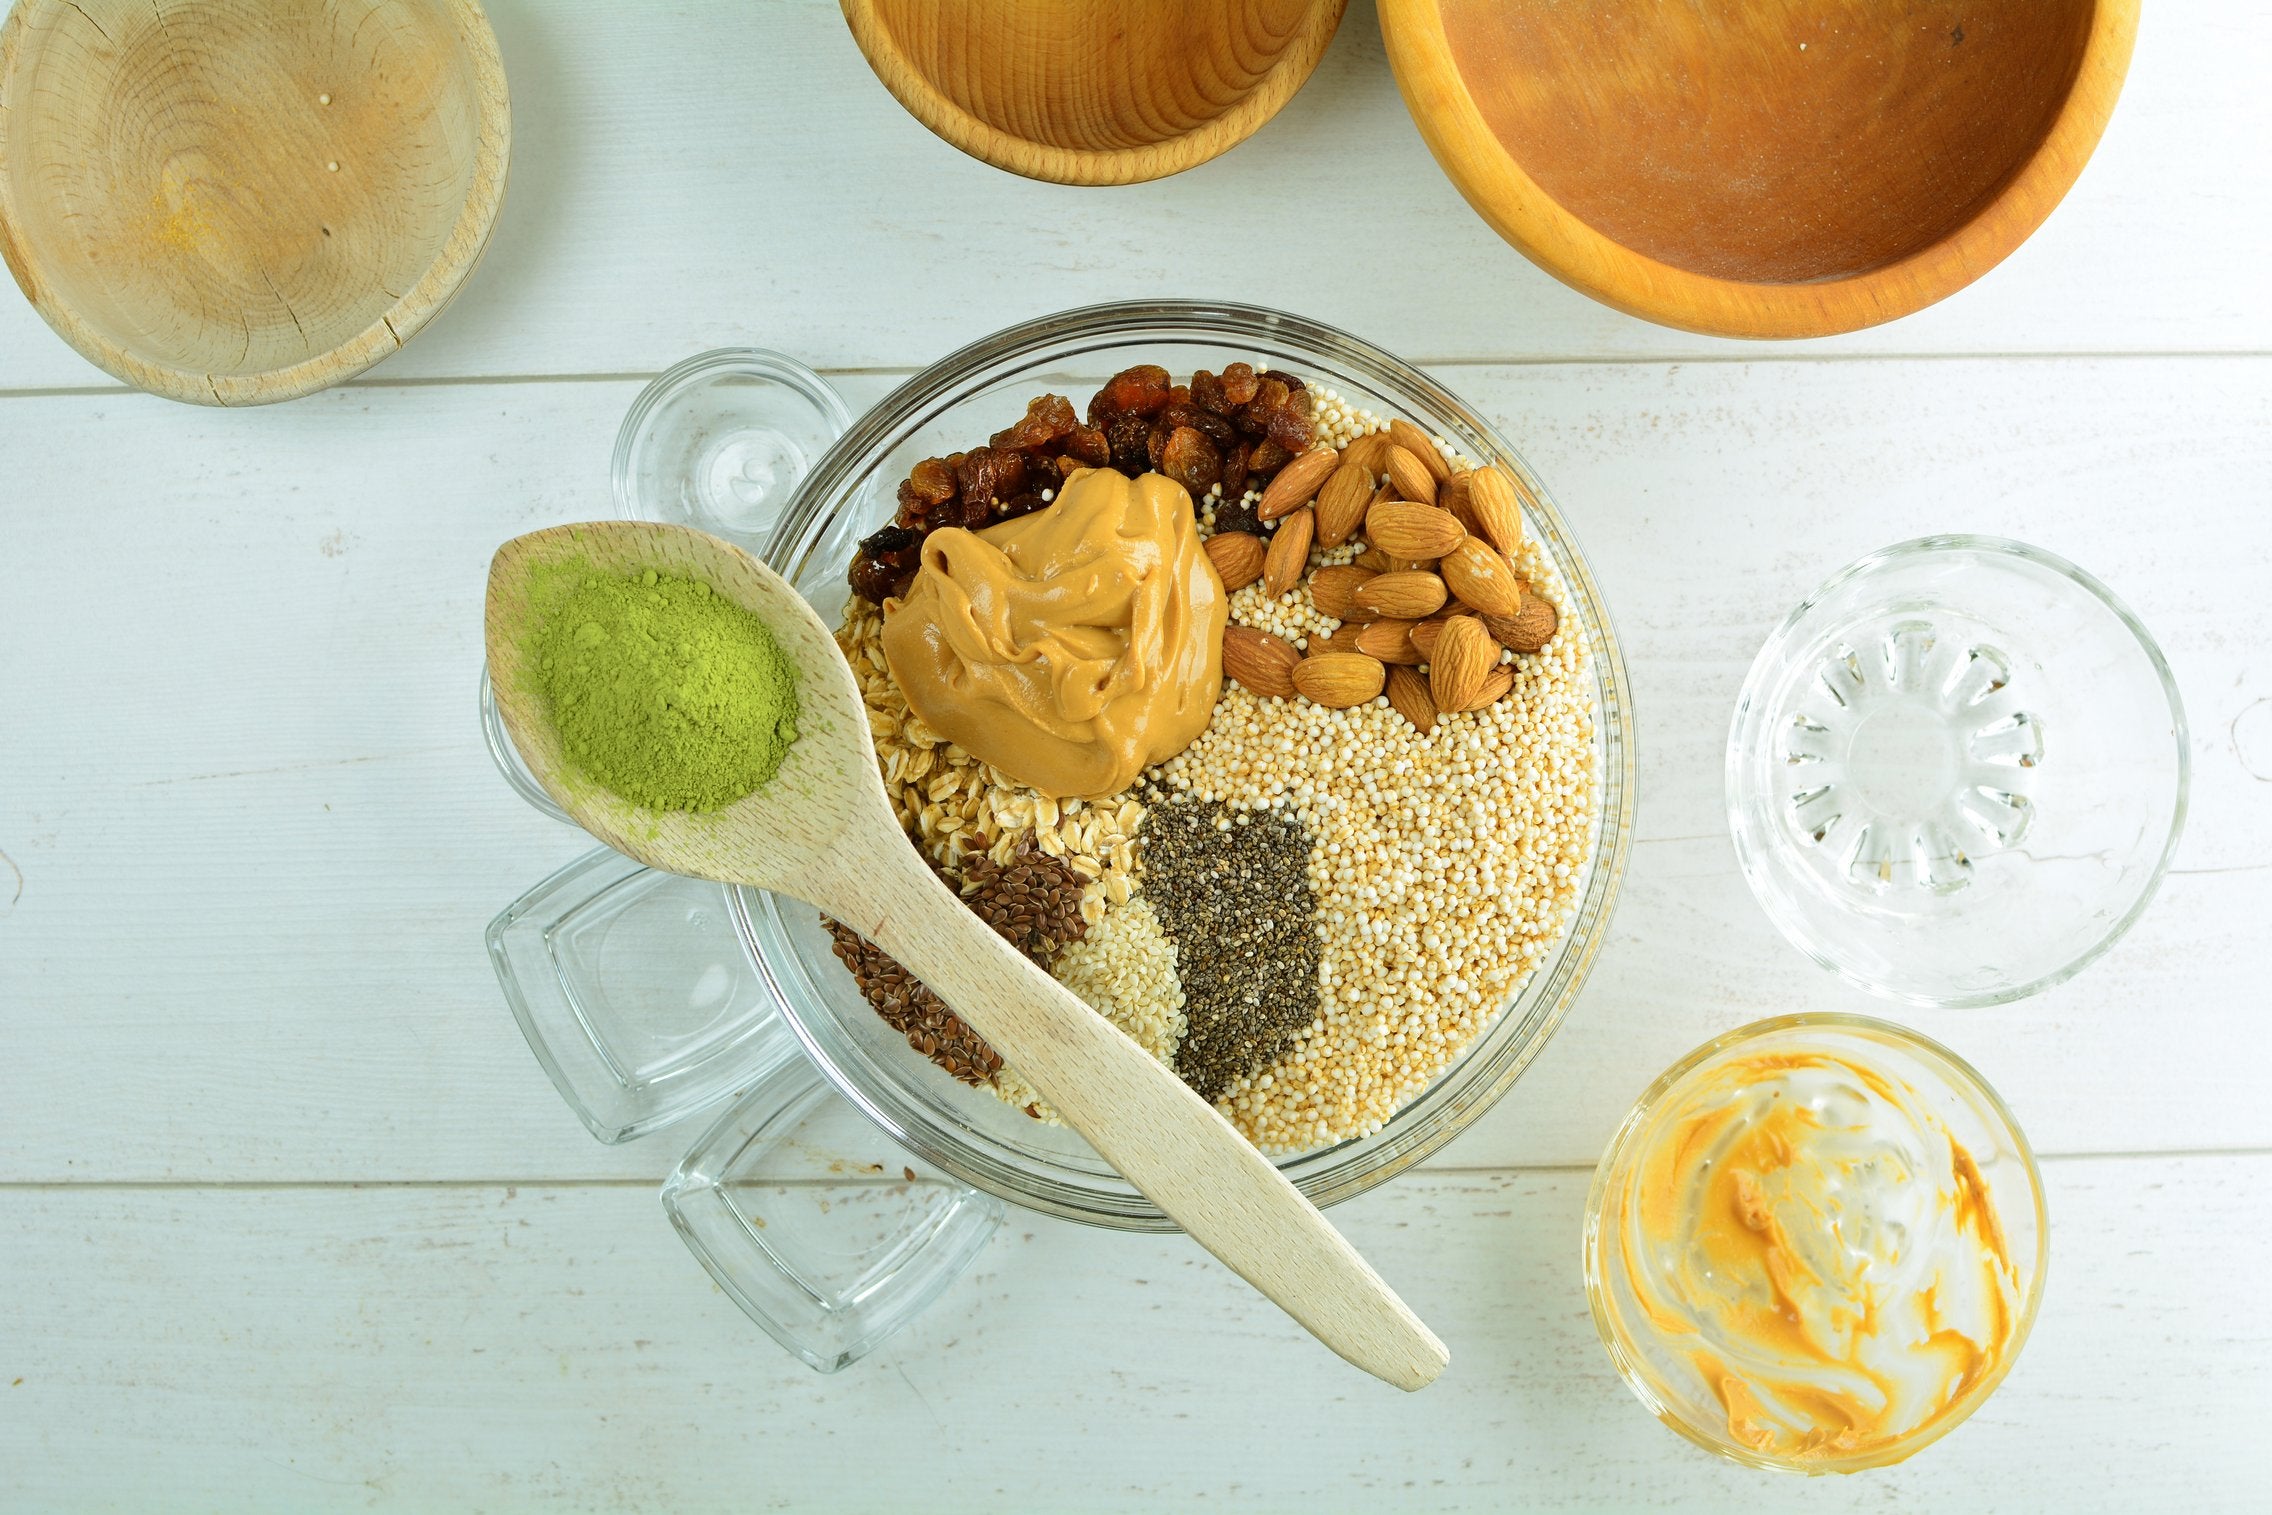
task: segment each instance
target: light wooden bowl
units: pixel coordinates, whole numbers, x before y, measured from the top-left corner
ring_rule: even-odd
[[[840,0],[852,33],[879,79],[920,122],[960,150],[1024,177],[1081,185],[1126,184],[1181,172],[1238,144],[1273,116],[1309,77],[1338,26],[1345,0]]]
[[[1900,317],[1953,293],[2009,255],[2042,222],[2081,172],[2114,107],[2135,38],[2138,0],[2018,0],[1987,6],[1956,0],[1747,0],[1740,4],[1582,4],[1551,0],[1379,0],[1383,40],[1408,106],[1438,162],[1484,219],[1541,267],[1594,298],[1656,322],[1724,336],[1804,337],[1851,330]]]
[[[452,297],[481,255],[504,193],[509,141],[508,95],[494,36],[477,0],[20,0],[0,31],[0,253],[39,314],[88,359],[129,384],[176,400],[236,406],[294,398],[354,375],[398,348]]]

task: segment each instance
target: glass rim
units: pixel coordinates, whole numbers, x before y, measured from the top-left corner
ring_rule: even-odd
[[[1763,641],[1740,685],[1725,744],[1722,800],[1738,865],[1756,902],[1791,947],[1841,979],[1881,998],[1925,1008],[1974,1009],[2015,1002],[2063,984],[2091,965],[2124,938],[2155,900],[2183,837],[2190,802],[2190,732],[2179,688],[2161,647],[2136,614],[2100,579],[2060,555],[2015,539],[1988,534],[1944,533],[1910,539],[1871,551],[1838,570],[1799,600]],[[1765,851],[1739,821],[1738,791],[1751,755],[1747,724],[1774,658],[1812,610],[1852,581],[1905,559],[1948,553],[1979,553],[2017,557],[2060,576],[2099,601],[2135,639],[2167,700],[2176,760],[2175,795],[2169,827],[2149,877],[2133,904],[2090,945],[2059,966],[2024,982],[1981,993],[1937,995],[1875,981],[1824,952],[1788,922],[1767,879]]]
[[[694,385],[723,373],[776,382],[814,405],[840,441],[853,421],[845,402],[815,369],[791,356],[768,348],[732,345],[696,353],[662,371],[642,388],[619,424],[611,457],[611,485],[618,513],[633,520],[650,518],[637,493],[633,475],[636,452],[658,410]]]
[[[1086,306],[1023,322],[968,345],[906,379],[841,436],[798,487],[765,554],[771,565],[795,582],[815,548],[806,544],[825,502],[856,485],[901,428],[989,369],[1045,351],[1059,362],[1150,334],[1164,341],[1282,344],[1309,350],[1411,400],[1487,456],[1509,464],[1531,491],[1531,507],[1586,632],[1592,665],[1600,783],[1588,877],[1565,936],[1531,979],[1549,987],[1523,1032],[1474,1062],[1491,1030],[1372,1134],[1273,1160],[1319,1206],[1341,1202],[1390,1179],[1441,1148],[1507,1092],[1566,1017],[1600,955],[1630,859],[1637,799],[1633,698],[1621,648],[1589,562],[1567,522],[1517,450],[1471,407],[1428,376],[1362,339],[1309,319],[1247,305],[1188,301],[1137,301]],[[804,1048],[843,1095],[904,1144],[967,1183],[1044,1214],[1115,1229],[1172,1232],[1174,1224],[1138,1192],[1124,1197],[1035,1172],[891,1108],[900,1101],[871,1092],[808,1022],[809,1014],[760,943],[754,913],[774,909],[768,897],[747,889],[732,893],[735,924]]]
[[[1627,1388],[1664,1424],[1704,1450],[1737,1463],[1766,1470],[1819,1474],[1850,1472],[1901,1462],[1961,1426],[2001,1384],[2023,1353],[2038,1312],[2047,1276],[2050,1241],[2048,1205],[2039,1162],[2017,1118],[1984,1075],[1948,1046],[1912,1028],[1885,1019],[1842,1012],[1803,1012],[1757,1020],[1713,1037],[1682,1056],[1647,1086],[1607,1142],[1588,1189],[1581,1227],[1581,1270],[1589,1310],[1601,1341]],[[1839,1459],[1796,1459],[1760,1453],[1713,1436],[1683,1418],[1656,1394],[1641,1365],[1626,1351],[1612,1324],[1603,1268],[1602,1215],[1613,1174],[1664,1097],[1699,1066],[1732,1049],[1793,1030],[1812,1028],[1868,1032],[1919,1053],[1951,1074],[1955,1088],[1980,1102],[2020,1160],[2036,1224],[2036,1253],[2008,1352],[1961,1400],[1961,1413],[1946,1415],[1929,1432],[1869,1454]]]

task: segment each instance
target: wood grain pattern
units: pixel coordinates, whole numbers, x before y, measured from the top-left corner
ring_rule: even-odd
[[[1316,1369],[1316,1355],[1183,1237],[1112,1236],[1032,1217],[1009,1225],[935,1307],[859,1365],[823,1378],[781,1352],[712,1288],[663,1223],[652,1185],[0,1190],[0,1503],[16,1515],[176,1509],[714,1511],[1156,1512],[1200,1508],[1396,1512],[1617,1511],[2240,1511],[2262,1504],[2256,1429],[2272,1390],[2272,1315],[2263,1307],[2256,1251],[2234,1233],[2272,1207],[2272,1157],[2053,1160],[2044,1168],[2056,1233],[2042,1312],[2010,1378],[1969,1422],[1907,1464],[1844,1480],[1770,1477],[1712,1460],[1654,1422],[1617,1379],[1586,1312],[1577,1257],[1586,1170],[1414,1174],[1334,1212],[1463,1347],[1444,1379],[1416,1397]]]
[[[682,526],[603,520],[548,529],[509,540],[494,555],[485,603],[485,647],[503,723],[533,775],[573,818],[610,845],[652,868],[787,894],[813,904],[889,953],[931,988],[1049,1100],[1072,1128],[1189,1234],[1347,1361],[1405,1390],[1433,1382],[1448,1358],[1443,1345],[1278,1169],[1179,1078],[975,916],[906,842],[879,775],[861,693],[826,624],[787,581],[741,548]],[[798,672],[798,734],[779,770],[754,792],[714,812],[658,811],[629,803],[575,774],[526,667],[546,574],[581,567],[612,575],[656,572],[705,584],[762,621]]]
[[[2114,109],[2136,34],[2137,0],[2067,0],[1989,10],[1945,0],[1891,7],[1869,0],[1774,0],[1729,10],[1690,6],[1596,7],[1541,0],[1382,0],[1383,35],[1404,96],[1439,163],[1478,212],[1526,255],[1576,288],[1636,315],[1698,331],[1741,337],[1818,336],[1891,320],[1945,297],[2007,257],[2046,218],[2080,173]]]
[[[1118,0],[973,0],[945,7],[926,0],[842,0],[845,18],[879,80],[924,125],[963,151],[1014,174],[1071,184],[1124,184],[1171,175],[1225,152],[1267,122],[1307,80],[1339,24],[1346,0],[1154,0],[1133,7]]]
[[[505,1012],[479,938],[488,917],[591,842],[517,802],[490,765],[474,720],[482,566],[503,537],[605,509],[609,443],[638,382],[345,387],[292,406],[233,416],[118,393],[0,401],[11,461],[0,495],[0,855],[0,1180],[337,1181],[663,1177],[684,1140],[600,1147],[562,1105]],[[1521,447],[1587,548],[1629,661],[1644,801],[1620,909],[1584,996],[1513,1092],[1434,1161],[1461,1167],[1590,1162],[1648,1077],[1707,1036],[1783,1010],[1885,1011],[1793,953],[1750,899],[1727,841],[1719,775],[1730,709],[1753,653],[1795,600],[1860,553],[1923,532],[1970,528],[2038,542],[2098,571],[2157,635],[2179,679],[2195,737],[2192,823],[2160,898],[2133,934],[2075,981],[2019,1006],[1913,1017],[1984,1070],[2046,1153],[2272,1146],[2272,1025],[2262,1013],[2272,886],[2272,608],[2254,580],[2272,507],[2272,363],[2251,358],[1497,366],[1440,373]],[[892,375],[832,375],[856,413],[883,395]],[[104,560],[103,593],[54,565]]]
[[[1562,285],[1506,246],[1436,167],[1398,95],[1369,0],[1356,0],[1309,84],[1240,149],[1180,176],[1096,199],[1003,174],[934,138],[875,83],[833,0],[769,0],[761,9],[727,0],[668,5],[486,0],[513,83],[513,185],[480,271],[457,302],[380,370],[384,378],[652,374],[707,346],[762,344],[827,369],[913,366],[1042,311],[1150,293],[1218,295],[1332,318],[1419,362],[1759,357],[1757,348],[1632,319]],[[2272,140],[2272,99],[2253,60],[2272,55],[2272,7],[2213,3],[2157,6],[2141,34],[2119,110],[2075,191],[2010,260],[1957,295],[1895,323],[1805,345],[1811,355],[2272,350],[2272,209],[2238,189],[2227,155],[2202,143]],[[0,389],[104,386],[99,374],[0,284]],[[1399,234],[1342,238],[1327,257],[1318,248],[1324,208],[1375,208],[1391,195]],[[1113,236],[1086,234],[1095,207],[1110,207]],[[953,297],[941,298],[938,271],[952,250]]]
[[[494,37],[476,0],[22,0],[0,30],[0,252],[38,313],[87,358],[126,382],[173,399],[234,406],[293,398],[358,373],[403,344],[452,297],[480,257],[503,195],[509,140],[508,96]]]
[[[516,89],[514,187],[480,280],[373,381],[252,414],[223,415],[112,389],[22,301],[0,297],[0,390],[0,423],[0,1507],[29,1514],[120,1509],[1188,1509],[2251,1510],[2263,1504],[2257,1407],[2272,1399],[2272,1319],[2255,1276],[2271,1208],[2272,948],[2272,605],[2260,583],[2272,520],[2272,361],[2271,245],[2272,213],[2235,166],[2272,133],[2272,9],[2232,1],[2155,6],[2113,125],[2067,204],[1996,273],[1904,321],[1770,354],[1630,319],[1557,283],[1508,249],[1450,188],[1409,123],[1362,0],[1311,81],[1266,130],[1198,171],[1110,195],[1115,236],[1086,236],[1088,197],[1002,175],[929,135],[876,84],[829,0],[490,3]],[[1461,1352],[1420,1397],[1317,1369],[1317,1350],[1183,1238],[1112,1236],[1018,1216],[941,1305],[852,1371],[823,1380],[781,1354],[704,1280],[659,1216],[653,1189],[691,1135],[602,1148],[562,1106],[499,1003],[479,924],[589,841],[512,800],[472,732],[481,565],[503,536],[605,510],[609,442],[642,377],[701,347],[757,341],[829,367],[857,412],[910,366],[1036,311],[1180,286],[1325,315],[1430,366],[1520,442],[1589,547],[1627,651],[1642,729],[1640,837],[1611,941],[1580,1005],[1512,1094],[1433,1162],[1331,1213]],[[2044,1312],[2013,1377],[1965,1428],[1907,1465],[1851,1480],[1769,1480],[1707,1460],[1648,1420],[1617,1382],[1584,1313],[1574,1243],[1590,1162],[1648,1075],[1707,1035],[1782,1009],[1884,1010],[1792,954],[1734,873],[1719,805],[1719,745],[1749,656],[1794,598],[1863,550],[1944,528],[2038,540],[2104,575],[2163,641],[2193,717],[2196,809],[2174,872],[2137,931],[2076,981],[2020,1006],[1914,1017],[1990,1076],[2043,1152],[2056,1236]],[[1318,252],[1318,211],[1387,194],[1402,231]],[[1197,273],[1189,249],[1228,241],[1233,253]]]

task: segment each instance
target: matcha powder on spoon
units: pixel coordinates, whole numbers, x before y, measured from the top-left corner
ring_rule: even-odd
[[[534,682],[560,735],[565,755],[583,774],[622,797],[648,809],[708,812],[741,800],[773,777],[797,737],[796,671],[759,618],[697,581],[661,575],[651,569],[628,579],[572,570],[552,587],[551,604],[531,647]]]

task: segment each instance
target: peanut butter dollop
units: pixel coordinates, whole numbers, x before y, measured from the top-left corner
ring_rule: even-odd
[[[1190,497],[1180,485],[1156,472],[1133,480],[1109,468],[1074,473],[1051,506],[982,530],[941,529],[924,540],[920,570],[904,599],[886,603],[882,638],[887,662],[911,709],[933,729],[1010,777],[1052,797],[1101,798],[1124,790],[1145,767],[1179,753],[1205,729],[1219,694],[1226,599],[1220,578],[1200,546]]]

